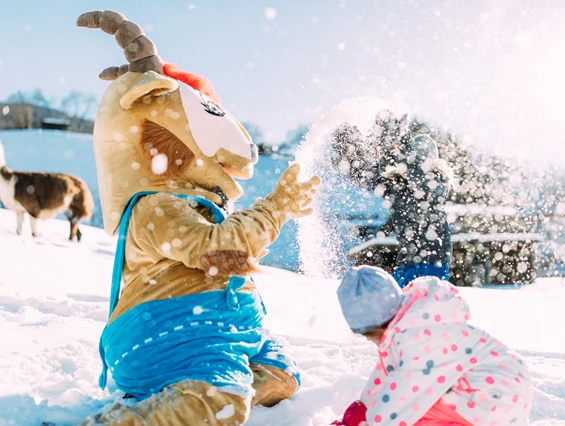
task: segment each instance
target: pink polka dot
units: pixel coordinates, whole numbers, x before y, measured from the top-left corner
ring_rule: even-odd
[[[425,335],[430,336],[431,334],[431,330],[427,329],[424,329],[423,332]]]
[[[431,350],[431,346],[429,345],[425,345],[423,349],[425,353],[429,353]]]
[[[495,382],[493,377],[489,376],[487,376],[485,380],[486,380],[486,382],[490,385],[494,384],[494,382]]]
[[[470,318],[470,316],[467,312],[464,316],[465,321],[466,320],[469,320]]]
[[[459,372],[463,371],[463,367],[459,364],[456,366],[456,370]]]
[[[473,423],[475,424],[479,424],[481,420],[481,418],[476,416],[473,419]]]
[[[439,295],[436,294],[435,293],[434,298],[436,301],[439,300]]]
[[[452,319],[456,319],[458,315],[459,314],[455,311],[451,313],[451,315]]]
[[[426,392],[427,395],[433,395],[434,391],[434,389],[433,388],[429,388]]]
[[[369,388],[366,392],[366,393],[369,397],[372,393],[372,390],[370,389]]]
[[[489,411],[493,412],[496,411],[496,405],[493,405]]]
[[[509,386],[509,382],[504,379],[502,379],[501,382],[502,386],[507,387]]]
[[[414,362],[415,361],[419,360],[420,357],[418,356],[414,356],[416,357],[413,357]]]
[[[520,383],[520,379],[517,377],[515,377],[514,380],[518,383]]]
[[[511,412],[512,408],[510,407],[506,407],[504,410],[505,414],[509,414]]]
[[[381,384],[381,380],[380,378],[376,378],[374,381],[374,384],[377,386]]]
[[[483,393],[482,392],[479,396],[479,399],[481,403],[486,403],[488,401],[488,397]]]
[[[471,401],[469,401],[468,400],[467,405],[470,409],[473,409],[475,407],[475,403]]]
[[[440,383],[440,384],[445,382],[446,381],[446,377],[442,375],[443,376],[439,376],[437,379],[437,382]]]
[[[438,323],[441,322],[441,316],[439,315],[435,315],[434,319],[436,323],[437,321]]]
[[[451,346],[451,350],[453,351],[457,351],[458,347],[456,344],[452,344]]]
[[[447,354],[449,352],[447,348],[443,348],[442,352],[443,354]]]
[[[401,331],[401,330],[397,325],[395,328],[394,326],[394,330],[396,333],[400,333]]]
[[[469,335],[469,333],[465,330],[463,330],[462,333],[464,337],[468,337]]]
[[[473,357],[470,359],[470,363],[472,364],[476,364],[478,362],[477,358]]]
[[[409,378],[411,377],[411,373],[410,371],[406,371],[404,374],[405,378]]]
[[[380,415],[376,415],[374,418],[374,422],[376,423],[380,423],[382,421],[382,417]]]
[[[412,392],[416,393],[417,392],[419,391],[419,386],[416,385],[412,387]]]
[[[394,382],[393,381],[390,385],[390,389],[393,390],[395,390],[397,388],[397,384]]]
[[[379,364],[381,363],[377,364],[376,369],[378,371],[382,370],[382,368],[383,368],[381,364]]]
[[[416,404],[413,404],[411,408],[412,408],[413,411],[418,411],[420,409],[420,405],[418,403],[414,403]]]
[[[517,402],[519,400],[519,396],[518,395],[514,395],[512,398],[513,403],[514,402]]]
[[[480,339],[480,342],[483,343],[487,343],[487,339],[483,337],[483,338]]]
[[[498,357],[498,352],[494,350],[493,350],[489,353],[491,353],[491,355],[496,357],[497,355]]]
[[[422,338],[420,334],[419,333],[415,335],[414,338],[416,341],[422,340],[420,339]]]
[[[500,362],[498,365],[500,368],[505,369],[506,369],[506,365],[504,363]]]
[[[415,318],[412,317],[408,319],[408,325],[413,326],[417,323],[416,322]]]
[[[442,335],[443,339],[446,340],[450,340],[451,338],[450,334],[446,332],[445,331]]]
[[[401,349],[399,352],[399,357],[402,358],[403,356],[403,352]]]
[[[388,352],[385,351],[380,353],[383,358],[389,357],[388,356]]]
[[[407,423],[403,421],[399,423],[399,426],[407,426]]]
[[[399,401],[399,404],[405,404],[406,402],[406,398],[403,396],[401,396],[398,401]]]

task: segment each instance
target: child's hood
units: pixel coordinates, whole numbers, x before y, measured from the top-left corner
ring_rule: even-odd
[[[422,328],[424,333],[430,327],[451,324],[464,324],[470,319],[470,311],[467,302],[462,298],[458,289],[447,281],[431,276],[418,278],[403,289],[403,301],[398,313],[393,319],[389,325],[380,344],[381,348],[389,346],[394,335],[409,329]]]

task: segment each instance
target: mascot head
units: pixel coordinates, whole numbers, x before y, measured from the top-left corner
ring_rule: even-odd
[[[94,129],[94,147],[105,230],[111,235],[116,231],[125,207],[135,193],[143,191],[160,191],[203,195],[220,205],[229,200],[234,200],[241,196],[242,189],[235,179],[249,179],[253,173],[253,166],[258,160],[257,148],[244,128],[230,113],[221,106],[209,82],[205,79],[194,74],[181,71],[173,64],[164,64],[158,55],[156,47],[140,26],[114,11],[95,11],[82,14],[76,23],[80,27],[99,29],[114,36],[119,46],[123,49],[129,64],[105,69],[99,76],[104,80],[113,80],[102,98]]]

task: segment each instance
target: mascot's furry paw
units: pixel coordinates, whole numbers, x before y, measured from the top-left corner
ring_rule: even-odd
[[[308,207],[317,191],[316,188],[321,182],[320,177],[315,176],[304,182],[298,182],[298,177],[300,170],[299,164],[292,164],[281,176],[277,184],[272,193],[265,198],[274,203],[284,222],[288,220],[307,216],[311,214],[313,210]]]

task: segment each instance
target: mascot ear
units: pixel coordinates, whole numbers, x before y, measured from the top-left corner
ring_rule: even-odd
[[[178,89],[178,81],[169,77],[157,73],[153,71],[148,71],[140,75],[139,79],[133,83],[120,99],[120,105],[125,109],[129,109],[133,104],[137,100],[148,95],[151,96],[158,96]]]
[[[160,125],[149,120],[145,119],[143,123],[139,143],[140,148],[143,155],[154,174],[161,174],[165,173],[169,178],[174,178],[183,173],[195,157],[194,153],[178,138],[172,133]],[[154,162],[161,157],[161,167]]]

